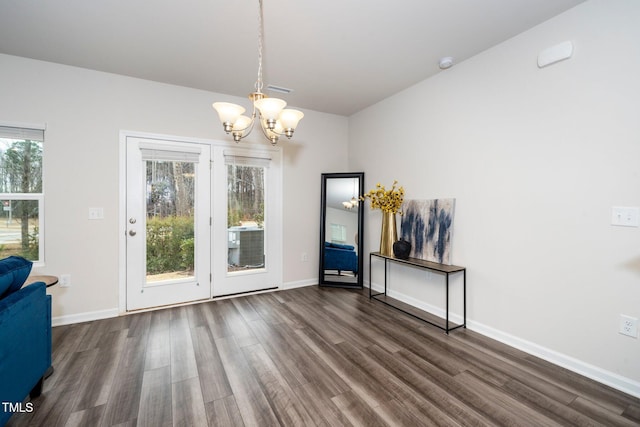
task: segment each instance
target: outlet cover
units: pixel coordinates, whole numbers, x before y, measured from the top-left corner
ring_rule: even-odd
[[[637,330],[638,320],[639,319],[624,315],[620,315],[620,328],[619,332],[624,335],[630,336],[634,338],[637,338],[638,331]]]
[[[631,227],[636,227],[640,226],[640,208],[636,207],[612,207],[612,213],[611,224],[613,225]]]
[[[59,283],[60,287],[70,287],[71,285],[71,275],[69,274],[63,274],[59,276]]]

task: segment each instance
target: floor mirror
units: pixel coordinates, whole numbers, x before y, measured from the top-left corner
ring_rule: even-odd
[[[344,173],[324,173],[321,177],[321,210],[319,264],[319,282],[320,286],[363,288],[363,261],[361,252],[363,247],[363,204],[359,199],[364,193],[364,172],[346,172]]]

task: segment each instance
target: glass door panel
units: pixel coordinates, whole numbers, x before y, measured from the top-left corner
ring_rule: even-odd
[[[171,280],[194,279],[194,274],[195,237],[194,232],[195,183],[194,163],[174,161],[167,161],[147,160],[146,165],[146,278],[147,284]]]
[[[227,257],[227,272],[234,272],[256,270],[265,268],[265,237],[264,216],[265,206],[264,191],[265,175],[264,167],[227,164],[227,181],[228,185],[227,200],[228,213],[227,218],[228,234]]]

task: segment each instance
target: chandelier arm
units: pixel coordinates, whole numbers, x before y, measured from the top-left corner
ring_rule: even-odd
[[[252,114],[250,124],[244,128],[242,129],[233,129],[232,132],[235,141],[238,142],[243,139],[247,137],[252,131],[256,120],[256,112],[254,107],[254,110]]]
[[[247,130],[249,130],[243,137],[248,135],[251,132],[255,122],[256,116],[256,111],[254,106],[254,110],[251,116],[251,120],[249,125],[242,129],[233,129],[234,131],[238,131],[243,132]]]
[[[275,130],[275,127],[272,131],[271,128],[269,131],[279,136],[281,136],[285,135],[285,132],[279,132]]]
[[[255,121],[253,118],[250,123],[246,128],[238,130],[238,131],[243,132],[243,134],[242,138],[243,138],[249,135],[252,131],[254,126]],[[246,133],[244,132],[247,131]]]
[[[275,145],[278,141],[279,136],[282,135],[272,130],[267,131],[264,126],[262,120],[258,120],[260,121],[260,126],[259,126],[262,131],[263,135],[270,141],[272,145]],[[269,135],[269,132],[273,133],[271,134],[273,135]]]
[[[293,136],[293,131],[290,131],[290,132],[286,129],[282,132],[278,132],[275,128],[272,130],[270,129],[269,131],[278,136],[285,136],[289,139],[291,139],[292,134]],[[265,132],[263,127],[263,133]]]

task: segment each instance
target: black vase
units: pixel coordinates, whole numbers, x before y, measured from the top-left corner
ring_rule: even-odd
[[[409,256],[411,249],[411,244],[407,241],[401,239],[393,243],[393,248],[394,256],[397,258],[407,260]]]

